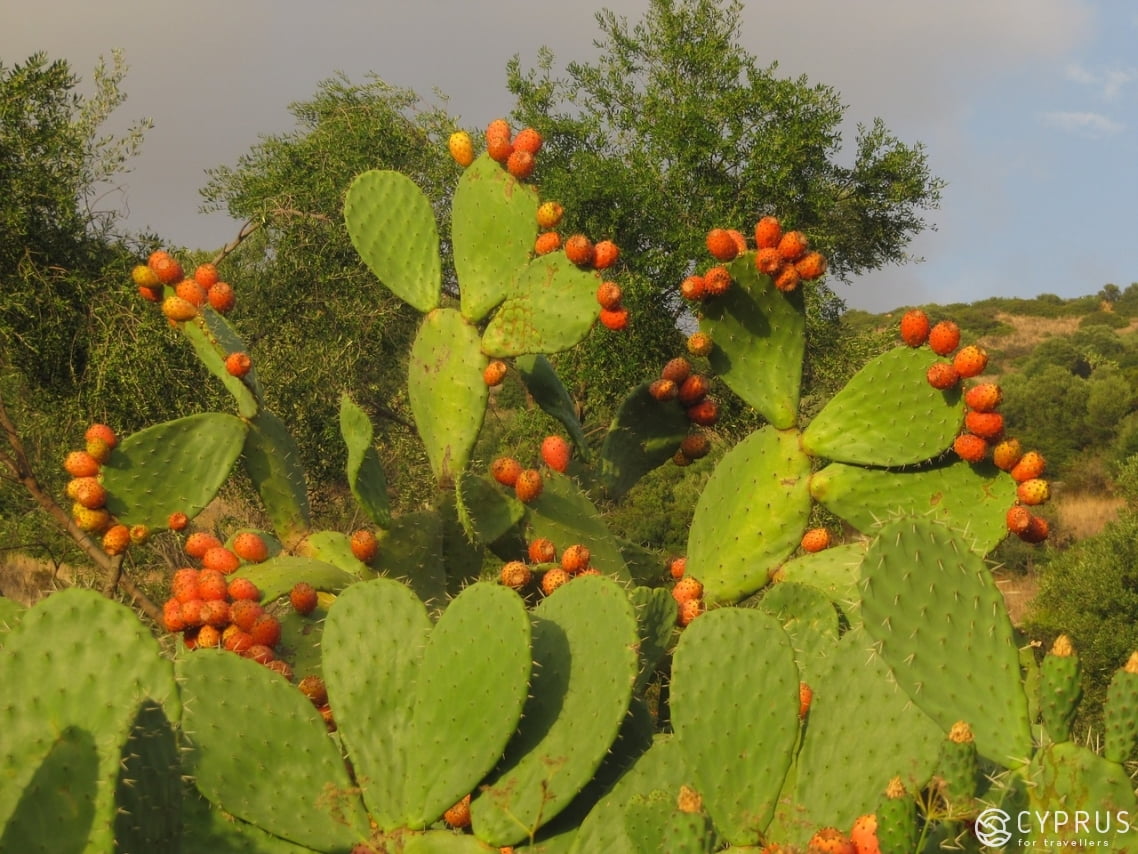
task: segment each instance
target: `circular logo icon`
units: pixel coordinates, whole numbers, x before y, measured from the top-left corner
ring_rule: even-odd
[[[980,813],[976,820],[975,827],[975,833],[980,842],[986,846],[994,848],[1004,846],[1011,838],[1013,833],[1009,830],[1010,818],[1008,813],[998,808],[989,808]]]

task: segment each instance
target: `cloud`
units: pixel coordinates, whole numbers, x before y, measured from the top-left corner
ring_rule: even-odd
[[[1065,75],[1068,80],[1080,84],[1092,87],[1098,90],[1098,96],[1104,100],[1109,101],[1116,99],[1126,85],[1138,80],[1138,69],[1133,67],[1117,68],[1111,68],[1098,71],[1093,71],[1076,62],[1068,64],[1065,70]]]
[[[1041,114],[1041,119],[1046,124],[1064,131],[1073,133],[1092,138],[1098,138],[1120,132],[1125,126],[1102,114],[1093,112],[1074,112],[1052,111]]]

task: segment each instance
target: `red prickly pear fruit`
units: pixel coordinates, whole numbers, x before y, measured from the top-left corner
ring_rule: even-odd
[[[185,279],[175,285],[175,294],[196,307],[199,307],[205,304],[207,300],[207,290],[192,279]]]
[[[799,260],[806,254],[808,247],[808,239],[802,231],[790,231],[783,234],[778,244],[778,253],[784,261],[793,263]]]
[[[1013,466],[1010,472],[1013,479],[1018,483],[1041,477],[1045,469],[1045,460],[1042,455],[1035,451],[1028,451],[1022,455],[1018,462]]]
[[[215,569],[203,569],[198,574],[198,596],[205,601],[225,600],[228,596],[228,586],[224,574]]]
[[[225,361],[225,366],[227,373],[234,377],[241,378],[248,374],[252,367],[252,361],[248,354],[244,352],[237,352],[229,355]]]
[[[66,493],[74,502],[87,509],[94,510],[105,506],[107,497],[107,491],[95,477],[80,477],[72,480],[67,484]]]
[[[650,384],[648,390],[650,395],[657,401],[663,402],[675,399],[678,393],[678,389],[675,383],[671,380],[657,379]]]
[[[514,147],[512,142],[509,137],[503,136],[496,136],[492,137],[487,137],[487,153],[494,160],[499,163],[505,164],[510,156],[514,151]]]
[[[166,601],[163,606],[162,622],[166,631],[171,632],[179,632],[185,629],[186,625],[181,615],[181,607],[182,603],[173,598]]]
[[[221,639],[222,645],[226,650],[237,653],[243,653],[253,646],[252,636],[246,631],[232,623],[223,629]]]
[[[378,551],[378,540],[375,534],[367,529],[359,529],[354,531],[349,539],[349,545],[354,556],[363,563],[369,564],[376,558]]]
[[[773,278],[774,284],[777,289],[783,292],[788,293],[796,289],[801,284],[801,277],[793,264],[785,263],[774,273]]]
[[[808,553],[815,553],[823,550],[829,547],[831,543],[831,536],[829,530],[823,527],[817,527],[809,530],[805,532],[801,540],[801,548]]]
[[[986,458],[988,451],[988,442],[978,435],[971,433],[963,433],[956,437],[953,444],[953,451],[962,459],[971,463],[980,463]]]
[[[993,448],[992,456],[994,464],[1001,470],[1010,472],[1023,456],[1022,446],[1018,439],[1010,438],[1000,442]]]
[[[550,435],[543,440],[540,451],[543,461],[552,469],[558,472],[564,473],[568,467],[572,453],[571,446],[563,437],[556,435]]]
[[[850,839],[854,846],[856,854],[882,854],[877,836],[877,819],[874,813],[860,815],[854,822],[850,834]]]
[[[245,578],[234,578],[228,581],[227,590],[229,598],[234,602],[242,600],[247,600],[256,603],[261,599],[261,592],[254,582]]]
[[[470,805],[471,799],[471,795],[467,794],[464,798],[444,812],[443,817],[444,822],[450,827],[454,829],[463,829],[469,827],[472,821]]]
[[[118,438],[114,430],[110,427],[101,423],[93,423],[87,429],[84,434],[84,438],[86,442],[98,439],[105,443],[107,446],[113,449],[118,445]]]
[[[971,409],[978,412],[992,412],[998,407],[1002,400],[1002,390],[996,383],[981,383],[967,389],[964,394],[964,403]]]
[[[242,653],[243,656],[259,663],[267,666],[276,660],[276,655],[270,645],[258,643],[255,644]]]
[[[794,264],[794,268],[802,281],[812,281],[821,277],[828,268],[828,261],[822,253],[815,251],[809,251]]]
[[[541,473],[535,469],[528,469],[520,472],[514,485],[515,494],[519,501],[527,504],[533,502],[541,495],[544,483]]]
[[[621,307],[613,310],[601,309],[598,315],[601,324],[611,331],[621,331],[627,328],[629,320],[629,311],[625,308]]]
[[[543,138],[540,132],[531,127],[526,127],[519,131],[514,138],[513,143],[516,151],[523,151],[536,156],[540,151],[543,145]]]
[[[706,283],[702,275],[692,275],[685,278],[680,285],[680,293],[683,298],[690,301],[699,301],[705,299],[707,295]]]
[[[703,275],[706,296],[716,296],[724,294],[729,290],[733,280],[729,271],[723,266],[716,266],[707,270]]]
[[[947,390],[956,386],[959,382],[959,375],[951,364],[939,361],[934,363],[927,369],[926,376],[927,380],[932,387],[941,390]]]
[[[581,267],[592,266],[594,258],[595,249],[593,243],[587,236],[577,233],[567,238],[564,243],[564,252],[571,263]]]
[[[810,854],[857,854],[854,844],[845,834],[833,827],[824,827],[816,832],[809,842],[807,849]]]
[[[687,338],[686,345],[689,353],[693,355],[702,357],[707,356],[711,353],[714,345],[713,341],[710,335],[704,332],[696,332]]]
[[[110,556],[115,556],[123,554],[127,549],[131,543],[129,528],[121,524],[114,524],[103,534],[102,545],[103,551]]]
[[[754,261],[756,270],[761,274],[773,277],[782,267],[783,261],[776,247],[765,247],[757,250]]]
[[[232,622],[244,631],[249,632],[258,619],[265,611],[258,602],[248,599],[240,598],[232,602],[230,606],[230,615]]]
[[[501,585],[517,590],[525,588],[532,581],[532,571],[524,562],[515,560],[505,563],[501,568],[499,577]]]
[[[549,254],[561,248],[562,244],[560,235],[555,231],[544,231],[535,239],[534,248],[534,253],[539,256]]]
[[[690,460],[697,460],[706,457],[710,451],[710,441],[704,433],[698,432],[690,434],[683,439],[680,446],[680,452]]]
[[[171,589],[172,597],[182,603],[201,598],[198,583],[198,570],[191,568],[181,568],[174,572],[171,582]]]
[[[1006,513],[1006,526],[1009,532],[1019,535],[1027,531],[1030,526],[1033,515],[1026,506],[1017,504],[1012,506]]]
[[[996,412],[967,411],[965,415],[965,426],[967,430],[988,441],[994,441],[999,439],[1003,432],[1004,424],[1002,415]]]
[[[233,573],[240,567],[241,562],[238,556],[231,550],[223,546],[209,548],[203,555],[201,561],[203,568],[214,569],[226,575]]]
[[[508,372],[508,366],[503,360],[492,360],[485,367],[482,374],[484,383],[490,387],[495,387],[500,385],[504,380]]]
[[[704,589],[702,583],[692,576],[685,575],[676,582],[672,589],[672,595],[678,605],[688,601],[702,599]]]
[[[173,285],[184,278],[184,272],[181,264],[168,253],[160,250],[151,254],[148,264],[162,284]]]
[[[710,384],[708,379],[701,374],[693,373],[679,384],[678,397],[680,404],[687,407],[697,403],[705,397],[710,391]]]
[[[516,459],[509,457],[500,457],[491,462],[490,472],[492,477],[499,483],[505,486],[514,487],[519,476],[523,470],[521,465]]]
[[[812,702],[813,694],[812,688],[804,681],[799,684],[799,708],[798,715],[801,721],[805,719],[809,711]]]
[[[734,259],[739,253],[739,246],[729,230],[722,228],[713,228],[706,234],[706,246],[711,255],[719,261],[728,262]]]
[[[593,259],[592,264],[594,268],[600,270],[609,268],[616,264],[620,256],[620,250],[616,243],[610,240],[603,240],[596,243],[593,248]]]
[[[252,627],[249,631],[253,638],[255,645],[263,645],[270,648],[279,643],[281,636],[281,626],[277,618],[264,612],[254,622]]]
[[[567,572],[559,567],[555,567],[548,570],[543,574],[540,585],[543,593],[547,596],[551,595],[557,589],[569,581],[571,577]]]
[[[161,307],[163,314],[172,322],[183,322],[191,320],[198,315],[197,306],[182,297],[175,295],[169,295],[163,301]]]
[[[267,559],[269,553],[268,546],[261,536],[253,532],[245,531],[234,536],[232,543],[232,551],[242,560],[249,563],[260,563]]]
[[[63,462],[63,467],[67,473],[76,478],[85,477],[94,477],[100,471],[100,464],[92,455],[85,450],[68,452]]]
[[[686,627],[706,610],[705,604],[702,599],[692,599],[680,603],[677,616],[677,624],[682,627]]]
[[[183,549],[187,556],[200,560],[210,548],[223,547],[223,544],[217,537],[210,533],[199,531],[189,535],[186,540]]]
[[[686,408],[685,412],[690,421],[701,426],[710,427],[717,423],[719,415],[718,403],[712,397],[705,397],[691,406]]]
[[[987,367],[988,353],[977,345],[969,345],[958,350],[953,359],[953,364],[961,378],[971,378],[982,374]]]
[[[1020,538],[1025,542],[1033,544],[1037,544],[1046,540],[1049,534],[1049,524],[1046,519],[1033,514],[1029,525],[1027,529],[1019,534]]]
[[[198,631],[196,637],[196,648],[218,648],[221,644],[221,634],[217,627],[206,623],[201,626]]]
[[[560,562],[561,568],[571,575],[578,574],[588,568],[591,557],[591,552],[587,547],[581,544],[574,544],[569,546],[563,551]]]
[[[222,631],[230,622],[230,605],[223,599],[204,600],[201,612],[202,621],[206,625]]]
[[[86,533],[95,534],[101,534],[109,528],[112,522],[109,512],[104,508],[86,508],[77,503],[72,506],[71,512],[72,518],[78,528]]]
[[[531,562],[536,563],[546,563],[553,562],[556,558],[556,552],[554,543],[550,540],[546,538],[537,538],[528,543],[528,556]]]
[[[686,556],[678,556],[669,561],[668,566],[669,575],[674,579],[679,579],[683,577],[686,571]]]
[[[603,309],[612,310],[620,309],[623,294],[622,290],[617,283],[610,281],[603,281],[598,287],[596,293],[596,300]]]
[[[913,348],[921,346],[927,341],[930,333],[930,324],[928,316],[923,310],[917,309],[908,310],[902,317],[899,326],[900,335],[904,343]]]
[[[1050,490],[1049,483],[1041,478],[1032,478],[1019,483],[1017,487],[1017,498],[1020,503],[1031,506],[1039,505],[1044,503],[1050,498]]]
[[[301,615],[309,615],[316,609],[318,602],[318,597],[316,589],[306,582],[298,582],[291,589],[289,595],[290,603],[295,611]]]
[[[192,277],[194,281],[207,291],[213,287],[220,279],[217,267],[213,263],[207,262],[198,265],[193,272]]]
[[[956,323],[947,320],[939,322],[930,329],[928,340],[929,346],[938,356],[949,356],[959,345],[961,335],[960,330]]]
[[[661,370],[660,378],[670,380],[680,387],[688,378],[692,372],[691,364],[684,357],[677,357],[668,361]]]
[[[326,686],[324,681],[321,677],[314,675],[309,675],[304,677],[298,682],[297,687],[304,696],[317,707],[327,704],[329,699]]]
[[[218,282],[208,291],[208,301],[210,305],[214,310],[223,315],[227,314],[234,308],[236,301],[236,295],[234,290],[230,284],[226,282]]]
[[[754,232],[756,249],[777,249],[782,238],[782,231],[779,219],[773,216],[764,216],[757,221]]]
[[[536,166],[536,160],[533,154],[527,151],[519,150],[515,145],[513,150],[508,156],[505,164],[508,173],[521,182],[531,177]]]
[[[177,531],[182,531],[188,526],[189,520],[188,516],[183,512],[178,511],[170,514],[167,520],[167,526],[170,530]]]

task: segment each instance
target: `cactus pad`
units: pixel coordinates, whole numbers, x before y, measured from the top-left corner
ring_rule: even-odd
[[[452,485],[460,472],[466,468],[484,418],[488,397],[488,389],[480,374],[487,361],[480,351],[478,332],[455,309],[437,309],[425,317],[413,344],[409,367],[408,395],[418,431],[425,446],[432,470],[440,484]]]
[[[962,427],[963,409],[959,390],[941,391],[932,387],[925,376],[931,357],[925,349],[900,346],[889,351],[869,362],[832,398],[803,431],[802,446],[812,455],[836,461],[876,466],[899,466],[919,463],[937,456],[950,446]]]
[[[514,361],[528,392],[541,409],[565,426],[576,447],[578,457],[588,460],[588,448],[585,436],[577,414],[574,402],[549,360],[542,354],[525,354],[517,357]]]
[[[688,572],[704,583],[704,597],[711,603],[734,603],[766,586],[771,572],[797,547],[810,512],[809,488],[810,460],[799,448],[797,431],[780,431],[768,426],[753,433],[720,459],[697,503],[688,543]]]
[[[505,493],[486,477],[468,471],[459,476],[456,491],[458,517],[468,538],[472,541],[487,544],[493,543],[519,523],[525,514],[525,506],[515,498]]]
[[[345,393],[341,398],[340,417],[340,428],[347,450],[347,463],[346,470],[349,487],[360,508],[375,525],[384,528],[390,525],[391,516],[386,486],[386,478],[373,442],[374,431],[368,415]]]
[[[746,253],[727,266],[736,282],[726,293],[705,303],[701,329],[709,334],[716,344],[709,357],[712,369],[737,395],[757,410],[777,429],[788,429],[797,423],[803,359],[805,351],[805,312],[801,288],[788,294],[775,288],[770,277],[758,273],[754,266],[754,254]]]
[[[579,269],[560,252],[535,258],[517,273],[517,278],[507,297],[498,308],[484,331],[481,344],[483,352],[492,357],[504,357],[530,353],[554,353],[570,348],[586,336],[599,311],[595,295],[600,280],[595,272]]]
[[[233,576],[251,580],[261,592],[264,601],[271,601],[288,593],[295,584],[303,581],[322,591],[338,592],[358,579],[342,569],[325,562],[311,558],[286,555],[278,555],[259,564],[241,567]]]
[[[553,541],[559,548],[578,543],[586,546],[591,551],[591,565],[604,574],[626,581],[631,578],[618,544],[602,520],[596,508],[571,478],[552,471],[544,474],[544,488],[540,497],[529,506],[529,519],[532,531],[531,537],[544,537]]]
[[[602,472],[610,498],[618,500],[647,473],[671,459],[690,429],[691,424],[683,409],[673,403],[657,401],[649,392],[647,384],[642,384],[633,390],[622,402],[610,426],[600,452]]]
[[[240,415],[246,418],[254,417],[263,404],[263,393],[254,367],[243,377],[232,376],[226,368],[225,359],[232,353],[248,350],[245,343],[224,317],[208,306],[201,306],[196,321],[180,324],[180,329],[191,344],[203,365],[221,382],[234,398]]]
[[[222,413],[201,413],[150,427],[124,438],[114,450],[101,472],[104,486],[108,493],[107,510],[126,526],[141,525],[157,529],[166,527],[168,517],[175,512],[182,512],[192,519],[214,498],[241,452],[247,433],[246,423],[237,417]]]
[[[472,322],[479,322],[510,293],[511,286],[520,269],[529,261],[537,232],[536,213],[539,201],[535,189],[518,181],[485,153],[465,170],[456,188],[452,206],[452,235],[455,268],[459,282],[462,315]]]
[[[692,774],[694,784],[722,836],[733,845],[756,845],[773,816],[779,792],[792,760],[798,730],[799,676],[789,638],[773,617],[751,609],[721,608],[698,617],[684,630],[674,656],[671,687],[672,722]]]
[[[249,423],[249,430],[243,451],[244,467],[257,490],[276,533],[283,543],[290,547],[306,534],[310,523],[310,511],[305,480],[298,447],[282,421],[269,410],[262,409]]]
[[[866,630],[878,642],[883,657],[910,698],[946,731],[959,719],[970,722],[979,754],[1008,767],[1023,761],[1031,754],[1032,740],[1026,698],[1020,677],[1018,652],[1003,599],[983,559],[972,550],[970,542],[947,525],[927,517],[901,518],[883,527],[862,564],[862,616]]]
[[[437,227],[430,201],[413,181],[400,173],[386,170],[372,170],[358,175],[350,186],[346,197],[344,212],[347,228],[353,244],[366,265],[391,292],[421,312],[429,312],[439,305],[441,286],[441,267]]]

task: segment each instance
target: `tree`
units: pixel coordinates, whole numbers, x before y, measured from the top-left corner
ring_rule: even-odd
[[[923,213],[938,206],[942,182],[930,174],[923,146],[903,144],[880,120],[858,128],[851,165],[840,164],[843,105],[832,87],[778,77],[776,64],[764,67],[739,44],[741,3],[730,0],[651,0],[647,14],[634,26],[608,9],[597,14],[599,59],[592,63],[570,63],[563,79],[552,75],[553,53],[542,49],[535,69],[524,70],[516,55],[508,65],[508,86],[517,99],[513,119],[541,130],[546,138],[537,173],[546,195],[565,204],[571,229],[614,239],[624,248],[635,320],[630,336],[560,361],[586,383],[620,387],[675,350],[675,322],[686,309],[676,295],[679,283],[694,265],[707,264],[703,239],[711,226],[746,228],[764,213],[778,214],[788,226],[806,231],[830,260],[831,273],[841,280],[910,257],[906,250],[911,238],[928,226]],[[841,301],[824,285],[815,287],[813,323],[840,315]]]
[[[456,125],[443,108],[425,105],[414,92],[390,86],[373,75],[359,85],[340,74],[319,83],[313,98],[289,105],[298,127],[286,133],[266,137],[234,165],[211,169],[203,194],[205,210],[224,210],[247,223],[249,238],[220,265],[240,296],[232,320],[250,343],[253,361],[272,393],[268,404],[290,425],[300,444],[306,469],[322,484],[342,478],[343,444],[337,428],[340,391],[351,390],[355,400],[376,416],[380,444],[401,464],[424,459],[407,426],[410,416],[404,396],[407,357],[419,314],[383,289],[352,247],[343,219],[344,197],[355,175],[372,168],[397,169],[417,182],[435,206],[445,249],[450,196],[459,170],[446,154],[446,139]],[[401,465],[400,497],[411,504],[417,494],[415,476],[426,468]]]

